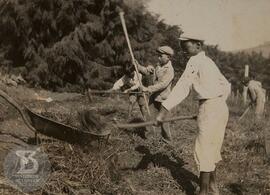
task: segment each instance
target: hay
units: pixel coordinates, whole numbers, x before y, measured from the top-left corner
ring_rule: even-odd
[[[101,116],[96,113],[95,111],[91,110],[84,110],[78,113],[80,122],[83,130],[90,131],[90,132],[94,130],[97,131],[99,131],[105,127],[105,124],[102,120]]]
[[[78,194],[87,191],[91,194],[106,193],[104,190],[113,191],[115,183],[112,180],[112,171],[114,175],[117,173],[115,165],[115,158],[119,152],[119,148],[110,147],[103,150],[100,150],[96,148],[90,148],[88,147],[84,148],[73,145],[70,147],[71,145],[59,142],[51,144],[43,144],[42,146],[47,154],[51,163],[51,169],[52,173],[46,184],[41,191],[41,194],[45,192],[51,194]],[[121,177],[118,174],[117,177]]]
[[[94,134],[95,135],[106,135],[110,134],[110,129],[109,131],[106,127],[107,123],[105,122],[106,120],[103,116],[99,115],[97,111],[93,110],[82,110],[75,114],[76,115],[69,113],[61,113],[59,112],[57,113],[45,111],[46,112],[41,112],[40,114],[45,117],[61,123],[75,127],[79,130],[86,131]],[[107,115],[108,115],[115,112],[114,110],[108,109],[110,110],[106,109],[100,114]]]

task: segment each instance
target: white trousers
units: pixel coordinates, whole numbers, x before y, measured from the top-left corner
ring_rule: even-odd
[[[265,101],[265,97],[258,97],[256,100],[255,115],[257,119],[261,119],[262,115],[263,117],[264,111]]]
[[[229,113],[227,105],[225,99],[221,97],[205,100],[200,101],[199,113],[197,119],[199,130],[195,143],[195,150],[194,154],[197,165],[200,172],[209,172],[214,171],[216,167],[216,163],[218,163],[222,159],[220,154],[222,145],[224,139],[225,129],[228,121]]]

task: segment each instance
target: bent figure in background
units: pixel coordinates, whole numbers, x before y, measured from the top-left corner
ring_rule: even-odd
[[[264,113],[265,97],[265,89],[262,88],[262,86],[261,82],[253,80],[248,77],[246,77],[242,82],[248,89],[248,94],[250,98],[251,102],[252,103],[250,104],[255,106],[255,114],[256,120],[260,120],[262,117]]]
[[[140,82],[142,80],[142,76],[139,72],[139,79],[137,76],[136,72],[131,70],[126,70],[125,73],[125,75],[115,82],[112,89],[110,90],[119,90],[124,91],[124,93],[135,92],[139,92]],[[143,119],[145,119],[146,113],[145,108],[145,104],[144,99],[142,94],[133,94],[131,93],[129,96],[129,100],[128,117],[130,117],[133,109],[136,102],[138,102],[138,103]]]

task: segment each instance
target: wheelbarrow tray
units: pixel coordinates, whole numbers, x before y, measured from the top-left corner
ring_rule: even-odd
[[[80,143],[84,142],[92,136],[89,132],[80,130],[74,127],[58,122],[43,116],[32,111],[29,108],[25,107],[25,110],[30,119],[30,121],[32,125],[36,130],[38,132],[47,136],[71,143]]]

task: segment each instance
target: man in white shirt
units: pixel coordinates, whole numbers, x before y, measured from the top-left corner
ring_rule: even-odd
[[[204,41],[191,35],[187,35],[180,38],[183,49],[191,57],[187,63],[185,70],[181,77],[166,100],[162,102],[162,107],[160,112],[156,119],[160,122],[164,119],[167,112],[180,103],[187,97],[192,88],[197,93],[199,101],[199,111],[197,119],[199,130],[195,143],[195,147],[194,156],[200,172],[200,195],[204,195],[208,194],[208,191],[215,195],[219,194],[216,182],[215,169],[216,171],[216,165],[221,159],[221,155],[220,153],[229,114],[226,100],[230,92],[230,84],[220,71],[214,62],[208,57],[207,57],[202,49]]]
[[[254,80],[248,77],[246,79],[245,77],[242,83],[246,86],[248,87],[248,93],[251,101],[251,105],[254,105],[255,107],[255,114],[256,120],[260,120],[262,117],[264,113],[265,97],[265,89],[262,88],[262,86],[261,82],[257,81]]]
[[[142,76],[139,72],[139,79],[137,76],[136,71],[125,70],[125,75],[115,82],[112,89],[110,90],[122,90],[125,92],[123,93],[135,92],[139,92],[140,82],[142,80]],[[144,106],[145,106],[145,104],[144,99],[142,94],[130,94],[129,96],[129,100],[128,117],[130,117],[131,113],[136,102],[137,101],[143,118],[145,119],[146,114]]]
[[[165,100],[166,100],[171,91],[171,87],[172,81],[174,77],[174,71],[173,67],[171,63],[171,57],[172,57],[174,53],[173,49],[168,46],[162,46],[157,49],[157,53],[159,58],[159,62],[155,68],[151,66],[145,67],[137,63],[138,68],[141,73],[145,75],[153,74],[153,84],[147,87],[143,87],[143,91],[151,94],[149,98],[149,106],[152,117],[156,117],[157,113],[160,111],[161,107],[161,103]],[[161,134],[164,139],[163,140],[167,143],[171,141],[171,136],[170,127],[169,123],[165,123],[161,125]]]

